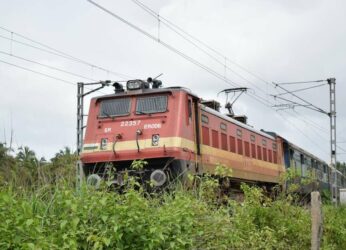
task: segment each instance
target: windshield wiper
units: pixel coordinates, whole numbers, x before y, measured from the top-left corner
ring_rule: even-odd
[[[109,114],[106,112],[104,111],[102,112],[105,116],[106,114],[106,117],[113,119],[115,118],[113,117]]]
[[[154,114],[152,112],[138,111],[136,111],[136,114],[144,114],[149,115]]]

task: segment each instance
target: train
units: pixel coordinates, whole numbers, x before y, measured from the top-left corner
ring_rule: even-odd
[[[324,161],[276,133],[256,129],[249,125],[245,116],[238,116],[220,113],[220,104],[215,100],[208,101],[204,100],[187,88],[181,87],[162,87],[162,82],[158,80],[149,78],[148,80],[128,80],[125,87],[118,82],[114,83],[114,94],[98,96],[91,99],[82,150],[80,157],[83,178],[89,182],[98,185],[103,179],[112,177],[111,183],[121,186],[124,182],[124,173],[139,174],[144,181],[150,181],[155,187],[163,187],[173,180],[186,178],[188,174],[196,175],[215,174],[216,165],[222,165],[232,169],[232,175],[229,179],[231,188],[239,189],[241,182],[265,187],[271,189],[279,184],[281,175],[292,168],[300,173],[301,178],[307,177],[308,173],[314,173],[315,182],[318,190],[330,190],[332,179],[330,166]],[[144,160],[147,164],[140,170],[131,169],[131,164],[138,159]],[[338,188],[345,187],[346,182],[345,176],[337,170]]]

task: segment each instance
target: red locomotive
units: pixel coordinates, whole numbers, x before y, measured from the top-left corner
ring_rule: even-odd
[[[205,102],[185,88],[179,87],[161,88],[161,82],[157,80],[146,81],[138,80],[127,81],[126,91],[119,82],[115,84],[115,94],[95,97],[91,101],[81,159],[85,176],[92,181],[98,181],[107,176],[108,170],[115,170],[114,183],[121,185],[124,171],[129,169],[132,162],[137,159],[143,159],[148,162],[140,174],[144,180],[150,180],[157,186],[161,186],[173,179],[184,177],[188,173],[194,174],[213,173],[217,164],[222,164],[232,169],[232,176],[231,181],[235,183],[246,182],[268,187],[275,185],[279,182],[280,174],[290,167],[299,168],[303,174],[309,169],[314,171],[320,176],[318,180],[328,188],[329,178],[329,170],[327,164],[274,133],[257,130],[240,120],[220,113],[216,102]]]

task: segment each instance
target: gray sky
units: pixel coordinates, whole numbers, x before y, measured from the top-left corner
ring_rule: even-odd
[[[278,92],[272,86],[250,75],[229,61],[234,61],[269,82],[281,82],[326,79],[334,76],[337,81],[337,127],[338,141],[346,141],[345,81],[346,39],[346,1],[308,0],[303,1],[251,0],[177,0],[173,1],[141,0],[147,5],[162,16],[222,53],[228,58],[227,64],[232,70],[226,70],[227,77],[239,85],[251,88],[250,93],[254,93],[271,102],[275,102],[269,95]],[[143,79],[163,73],[161,78],[166,86],[181,85],[189,88],[203,98],[224,101],[224,96],[217,97],[218,91],[231,86],[201,69],[98,9],[86,1],[0,0],[0,26],[48,45],[83,60],[121,74],[117,76],[93,67],[74,62],[0,38],[0,51],[73,72],[97,80],[123,80],[123,75]],[[76,86],[41,76],[0,62],[0,141],[9,140],[11,127],[14,131],[14,146],[28,145],[40,156],[50,157],[64,146],[75,148],[76,106]],[[250,95],[243,95],[237,103],[235,109],[238,114],[246,114],[254,127],[277,132],[293,142],[329,162],[329,120],[327,116],[301,108],[277,112],[253,99]],[[130,1],[107,1],[97,0],[100,4],[155,36],[160,35],[160,39],[168,43],[221,74],[225,74],[224,66],[220,65],[175,34],[162,24],[158,33],[158,21]],[[0,60],[47,74],[72,82],[88,81],[1,53]],[[299,93],[299,95],[328,111],[329,98],[328,86]],[[0,29],[0,36],[11,38],[11,33]],[[13,39],[32,44],[17,35],[13,35]],[[340,154],[337,159],[346,160],[346,154]],[[338,145],[346,151],[346,142]],[[235,74],[240,74],[254,85],[241,78]],[[289,86],[293,89],[308,86]],[[225,58],[218,57],[222,62]]]

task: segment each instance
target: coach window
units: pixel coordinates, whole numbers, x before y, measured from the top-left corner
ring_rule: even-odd
[[[262,160],[262,153],[261,146],[259,145],[257,145],[257,156],[259,160]]]
[[[273,151],[273,161],[276,165],[278,163],[277,158],[277,152],[275,151]]]
[[[237,139],[237,144],[238,154],[243,155],[243,144],[241,139]]]
[[[272,159],[272,150],[268,149],[268,161],[272,163],[273,162]]]
[[[245,156],[250,157],[250,149],[249,142],[245,141],[244,142],[245,152]]]
[[[230,144],[230,150],[231,152],[236,153],[236,148],[235,137],[231,136],[229,136]]]
[[[207,115],[206,117],[206,115],[202,114],[201,119],[203,123],[208,124],[209,123],[209,119]]]
[[[300,159],[302,172],[302,176],[305,177],[306,175],[306,169],[305,158],[303,154],[300,154]]]
[[[256,158],[256,145],[252,143],[251,146],[251,154],[252,158]]]
[[[266,148],[263,147],[262,149],[263,153],[263,160],[266,161],[267,161],[267,152]]]
[[[223,133],[221,133],[221,146],[222,150],[228,150],[227,139],[227,135]]]
[[[209,132],[209,128],[208,128],[204,126],[202,126],[202,141],[204,145],[208,145],[208,146],[210,145]]]
[[[219,138],[218,131],[214,130],[212,130],[212,146],[216,148],[219,148]]]

